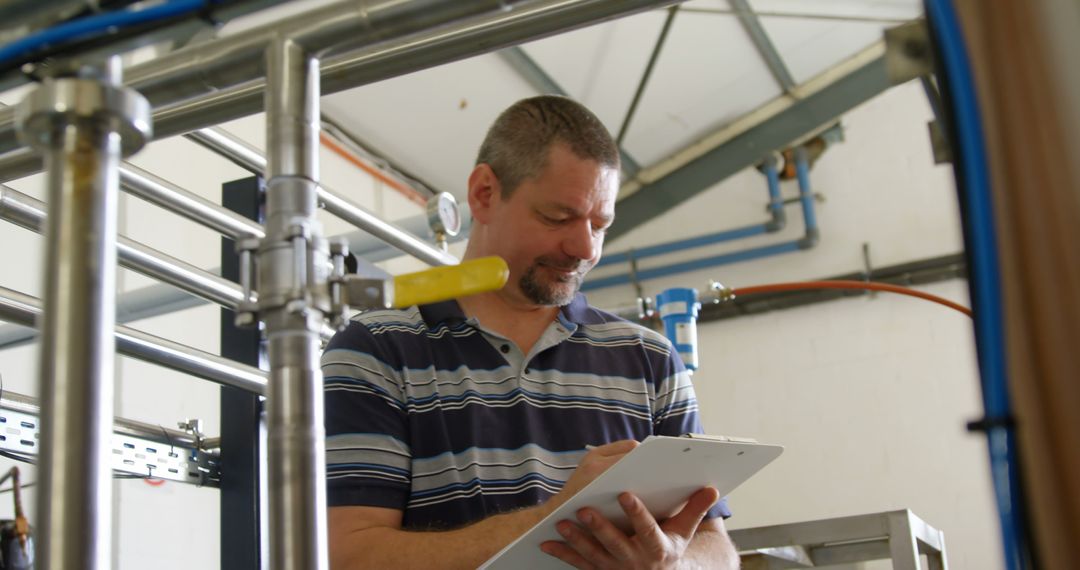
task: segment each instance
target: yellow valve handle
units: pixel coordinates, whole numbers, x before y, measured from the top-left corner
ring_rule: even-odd
[[[509,270],[505,261],[500,257],[492,256],[462,262],[458,265],[437,267],[417,272],[394,276],[393,308],[403,308],[415,305],[432,303],[500,289],[505,285],[509,276]]]

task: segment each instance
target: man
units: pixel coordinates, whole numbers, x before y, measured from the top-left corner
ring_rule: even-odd
[[[585,275],[599,260],[605,231],[612,224],[619,181],[618,149],[598,119],[584,107],[566,98],[543,96],[517,102],[499,117],[488,133],[468,182],[468,198],[474,220],[465,259],[496,255],[506,260],[511,273],[504,290],[401,311],[374,311],[360,315],[331,342],[322,360],[326,384],[330,556],[335,568],[475,568],[526,531],[651,434],[676,435],[700,430],[695,399],[687,374],[670,343],[659,334],[590,307],[578,290]],[[634,496],[625,492],[619,499],[635,526],[633,535],[623,533],[592,509],[581,509],[576,520],[556,524],[565,541],[544,543],[541,550],[579,568],[737,567],[739,561],[719,516],[728,514],[715,489],[705,488],[692,495],[682,512],[657,523]]]

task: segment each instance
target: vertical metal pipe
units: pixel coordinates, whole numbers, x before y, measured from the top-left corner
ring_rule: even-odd
[[[41,565],[46,568],[85,567],[106,569],[111,565],[111,483],[108,465],[99,459],[109,452],[105,443],[111,431],[109,421],[113,414],[113,373],[115,300],[116,244],[116,196],[119,141],[116,134],[70,124],[59,135],[56,146],[45,155],[50,211],[47,235],[45,313],[39,364],[44,405],[42,453],[42,489],[39,510],[39,535],[42,539]]]
[[[113,410],[113,369],[115,353],[115,276],[117,268],[116,206],[118,189],[118,168],[122,153],[139,147],[148,135],[149,108],[139,95],[114,87],[119,82],[119,62],[115,59],[102,68],[99,76],[72,77],[46,80],[19,108],[23,134],[43,152],[48,174],[49,215],[47,225],[44,313],[39,365],[42,397],[41,486],[37,504],[40,569],[80,568],[105,570],[111,566],[111,473],[108,462]],[[132,114],[137,115],[134,141],[123,141],[121,130],[131,131]]]
[[[267,83],[268,143],[266,236],[259,250],[258,284],[261,316],[266,325],[270,370],[267,405],[269,475],[270,567],[274,570],[315,570],[328,568],[326,519],[325,440],[319,335],[328,309],[326,263],[329,251],[315,216],[317,203],[319,110],[319,63],[293,40],[279,39],[267,51]],[[296,275],[304,275],[304,281],[296,283]]]
[[[762,169],[766,178],[769,197],[769,203],[768,207],[773,219],[766,226],[772,231],[777,231],[783,228],[786,224],[786,214],[784,208],[784,204],[780,188],[779,174],[777,168],[778,164],[778,160],[774,154],[770,154],[764,161]]]
[[[808,154],[806,148],[800,146],[795,150],[796,168],[796,172],[799,189],[799,194],[807,235],[816,234],[818,231],[813,201],[814,200],[811,186],[809,178],[809,163]]]

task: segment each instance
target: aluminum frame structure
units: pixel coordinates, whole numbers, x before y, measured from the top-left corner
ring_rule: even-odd
[[[770,570],[821,567],[885,559],[890,559],[895,570],[944,570],[948,568],[944,533],[928,524],[909,510],[884,512],[753,528],[731,530],[729,534],[739,550],[744,570]],[[920,564],[920,555],[926,556],[927,566]]]
[[[128,84],[121,88],[119,66],[108,62],[99,73],[47,80],[43,89],[20,108],[18,126],[44,153],[51,190],[47,225],[39,204],[6,188],[0,190],[6,218],[31,229],[47,227],[50,256],[44,311],[35,298],[0,289],[0,316],[28,326],[42,317],[44,403],[41,412],[44,492],[39,495],[43,540],[39,561],[40,568],[107,568],[111,557],[108,446],[112,416],[111,365],[114,350],[255,393],[266,392],[268,416],[270,568],[305,570],[327,568],[322,380],[318,359],[329,313],[335,309],[329,287],[330,249],[314,216],[319,204],[394,244],[396,228],[360,221],[351,204],[318,187],[318,97],[332,92],[674,2],[651,0],[535,0],[459,2],[455,0],[371,1],[347,0],[228,37],[192,46],[127,70]],[[130,166],[121,167],[120,159],[150,138],[150,105],[157,137],[177,134],[266,109],[268,138],[266,222],[260,234],[249,224]],[[118,257],[128,266],[237,311],[239,320],[263,321],[268,343],[268,373],[115,325],[114,275]],[[121,178],[141,196],[194,217],[211,214],[206,225],[246,243],[258,263],[254,291],[242,272],[239,299],[235,284],[116,237],[116,194]],[[16,139],[16,111],[0,108],[0,153],[0,178],[11,180],[37,171],[41,159]],[[431,246],[410,244],[407,252],[435,263],[454,262]],[[71,90],[94,93],[91,107],[63,103]]]

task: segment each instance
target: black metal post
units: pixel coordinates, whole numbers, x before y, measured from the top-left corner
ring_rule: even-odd
[[[222,387],[221,392],[220,415],[221,426],[220,545],[221,568],[231,570],[260,570],[262,553],[260,540],[261,518],[260,482],[262,478],[261,436],[263,408],[259,396],[236,388]],[[264,352],[258,328],[239,329],[234,326],[234,311],[221,309],[221,355],[245,364],[260,366]],[[262,179],[253,177],[223,184],[222,203],[224,207],[262,223]],[[223,237],[221,248],[222,277],[235,281],[239,280],[239,261],[233,240]]]

